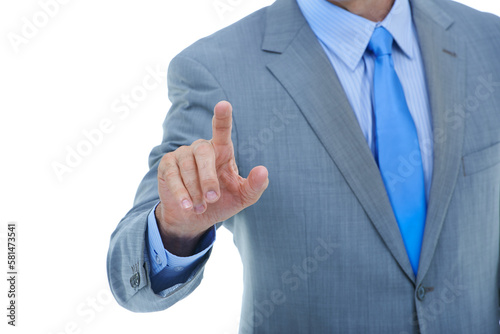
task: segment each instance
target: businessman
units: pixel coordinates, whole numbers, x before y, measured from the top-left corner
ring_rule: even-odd
[[[219,226],[223,225],[232,232],[244,266],[244,288],[240,333],[499,333],[500,166],[500,19],[447,0],[277,0],[274,4],[190,46],[171,61],[168,77],[171,108],[165,119],[163,142],[150,153],[150,170],[139,187],[132,210],[121,221],[112,236],[108,256],[108,277],[114,296],[123,307],[138,312],[162,311],[188,295],[199,285]]]

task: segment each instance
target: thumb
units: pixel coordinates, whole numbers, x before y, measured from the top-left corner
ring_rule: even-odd
[[[257,166],[252,169],[249,174],[247,178],[244,182],[242,186],[243,201],[244,206],[247,207],[257,202],[260,197],[267,187],[269,183],[268,175],[268,171],[266,167],[262,166]]]

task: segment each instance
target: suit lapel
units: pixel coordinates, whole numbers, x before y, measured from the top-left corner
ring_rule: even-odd
[[[453,20],[431,1],[413,0],[412,5],[413,18],[417,31],[427,80],[432,116],[434,140],[434,163],[433,174],[428,206],[426,224],[417,280],[417,285],[423,280],[432,260],[456,182],[461,161],[464,133],[464,116],[454,109],[466,99],[465,84],[465,54],[464,45],[453,35],[448,30],[453,24]]]
[[[294,100],[330,156],[342,174],[397,262],[412,282],[415,280],[405,249],[380,173],[362,133],[357,120],[334,70],[317,39],[305,21],[295,1],[279,0],[268,11],[268,16],[273,18],[267,20],[266,33],[262,49],[270,52],[281,53],[273,63],[268,64],[268,68]]]

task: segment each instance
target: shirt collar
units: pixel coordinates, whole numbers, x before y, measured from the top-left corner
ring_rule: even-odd
[[[374,30],[377,26],[382,26],[388,30],[392,35],[396,43],[404,54],[411,59],[414,53],[412,39],[416,37],[413,29],[411,11],[408,0],[395,0],[390,12],[383,21],[377,23],[351,13],[325,0],[296,0],[305,18],[320,42],[346,64],[353,71],[361,60]]]

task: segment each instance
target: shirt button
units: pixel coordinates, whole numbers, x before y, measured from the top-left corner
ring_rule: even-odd
[[[138,272],[134,272],[130,279],[130,284],[133,289],[138,288],[140,284],[140,276]]]
[[[184,267],[180,266],[176,266],[178,267],[174,267],[174,270],[178,272],[185,270],[184,269]]]
[[[156,259],[155,257],[156,263],[160,265],[162,262],[161,257],[160,259],[159,255],[156,255]]]
[[[423,301],[425,299],[426,291],[425,287],[421,285],[420,285],[417,290],[417,296],[418,300]]]

